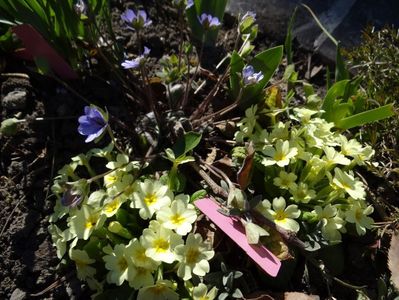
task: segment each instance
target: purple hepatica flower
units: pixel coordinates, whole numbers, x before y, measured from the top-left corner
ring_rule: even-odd
[[[126,60],[120,65],[125,69],[135,69],[139,67],[143,62],[146,56],[150,53],[150,49],[146,47],[144,47],[144,51],[142,55],[139,56],[132,60]]]
[[[64,193],[61,199],[61,204],[64,206],[68,207],[73,208],[77,206],[82,202],[83,198],[79,193],[75,192],[70,189],[67,189]]]
[[[221,25],[221,24],[218,18],[213,16],[209,14],[203,13],[198,19],[201,24],[204,28],[206,30],[213,29]]]
[[[255,84],[260,82],[264,77],[263,73],[260,71],[257,73],[256,74],[252,65],[248,65],[243,68],[242,73],[244,84],[245,85]]]
[[[103,115],[97,108],[93,107],[86,106],[84,109],[84,115],[79,117],[78,121],[79,123],[78,132],[82,135],[86,135],[87,137],[85,141],[87,143],[92,141],[101,136],[101,135],[105,130],[107,128],[108,124]]]
[[[255,21],[256,17],[256,13],[249,11],[245,13],[241,19],[241,22],[248,18],[253,18]]]
[[[194,4],[194,0],[188,0],[186,5],[186,9],[187,9],[191,8]]]
[[[121,14],[121,18],[124,22],[128,24],[128,28],[130,29],[134,29],[139,30],[152,24],[152,21],[147,17],[147,13],[143,10],[138,10],[136,14],[132,9],[128,9],[123,13]]]

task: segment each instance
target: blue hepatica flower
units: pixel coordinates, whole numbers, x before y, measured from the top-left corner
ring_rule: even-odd
[[[213,16],[209,14],[203,13],[198,19],[201,24],[204,28],[205,30],[214,29],[219,26],[221,25],[221,24],[218,18]]]
[[[186,5],[186,9],[187,9],[191,8],[194,4],[194,0],[188,0]]]
[[[254,21],[256,18],[256,13],[249,11],[245,13],[241,19],[241,22],[248,18],[252,18]]]
[[[65,191],[61,199],[61,204],[64,206],[73,208],[76,207],[82,202],[83,198],[79,193],[75,192],[70,189],[69,189]]]
[[[256,74],[252,65],[248,65],[244,67],[242,71],[242,74],[244,85],[247,85],[259,83],[264,77],[263,73],[260,71],[257,73]]]
[[[90,106],[86,106],[84,109],[84,115],[80,116],[78,120],[79,123],[78,132],[82,135],[88,136],[85,141],[87,143],[92,141],[101,136],[102,132],[103,133],[109,124],[103,115],[97,108]]]
[[[127,24],[129,29],[134,29],[139,30],[152,24],[152,21],[147,17],[147,13],[143,10],[138,10],[136,14],[132,9],[128,9],[123,13],[121,15],[121,19]]]
[[[125,69],[135,69],[139,67],[143,62],[146,56],[150,53],[150,49],[146,47],[144,47],[144,51],[142,55],[139,56],[132,60],[126,60],[120,65]]]

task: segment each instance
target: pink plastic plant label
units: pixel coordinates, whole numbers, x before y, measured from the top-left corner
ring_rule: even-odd
[[[40,57],[46,59],[51,67],[57,75],[64,79],[76,79],[79,77],[76,73],[62,57],[55,51],[35,28],[28,24],[21,24],[13,27],[13,31],[21,40],[26,48],[27,53],[21,52],[19,54],[22,58],[31,59]]]
[[[274,277],[278,274],[281,264],[280,260],[263,245],[252,245],[248,244],[243,225],[238,220],[224,215],[219,212],[220,206],[214,201],[208,198],[201,199],[194,202],[195,206],[200,210],[228,236],[244,250],[265,272]]]

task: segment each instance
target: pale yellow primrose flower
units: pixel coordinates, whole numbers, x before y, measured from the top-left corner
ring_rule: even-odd
[[[316,192],[313,190],[308,188],[308,184],[302,182],[294,186],[294,188],[290,188],[290,192],[292,196],[292,200],[296,201],[294,202],[308,203],[308,202],[316,197]]]
[[[295,157],[297,155],[298,151],[296,147],[294,147],[290,148],[289,141],[287,141],[277,140],[275,148],[272,146],[267,147],[262,153],[269,157],[264,157],[261,163],[265,166],[268,166],[276,164],[280,167],[284,167],[290,163],[290,159]]]
[[[291,118],[300,122],[304,124],[306,124],[311,120],[312,116],[318,113],[320,111],[317,111],[305,108],[294,108],[293,110],[296,117],[292,116],[291,117]]]
[[[48,230],[51,236],[53,244],[52,245],[56,247],[56,253],[58,258],[61,260],[66,251],[66,244],[67,240],[64,238],[63,231],[54,224],[53,223],[48,226]]]
[[[77,272],[77,276],[80,280],[84,280],[88,277],[93,277],[96,272],[95,268],[88,265],[95,262],[95,260],[90,258],[87,253],[86,251],[82,250],[74,249],[70,249],[69,253],[70,259],[74,261],[76,265]]]
[[[323,150],[324,150],[325,156],[322,157],[322,158],[326,163],[326,167],[328,168],[333,166],[337,164],[344,165],[348,165],[352,162],[342,154],[338,152],[332,147],[330,147],[326,146]]]
[[[348,193],[352,198],[357,199],[364,199],[366,194],[365,195],[365,191],[363,183],[355,179],[354,176],[347,173],[338,168],[334,169],[335,174],[334,178],[332,180],[332,184],[334,188],[342,190]],[[331,182],[331,174],[330,176],[329,173],[327,173],[329,176]]]
[[[217,297],[218,289],[215,287],[213,287],[208,293],[208,289],[207,286],[203,283],[199,283],[199,285],[193,288],[193,296],[192,294],[193,300],[212,300],[216,298]]]
[[[188,203],[190,197],[186,195],[178,195],[172,203],[170,207],[165,206],[157,212],[157,220],[161,223],[163,227],[174,230],[178,234],[183,236],[190,232],[192,228],[192,224],[196,221],[197,217],[196,211],[193,205]]]
[[[130,257],[126,250],[126,246],[122,244],[117,244],[114,249],[112,253],[107,255],[103,256],[103,260],[105,261],[105,268],[110,271],[107,274],[107,283],[113,283],[119,286],[126,280],[127,282],[129,276],[134,277],[136,270]]]
[[[79,211],[78,209],[73,216],[69,219],[68,226],[70,228],[70,232],[76,236],[80,239],[87,240],[90,236],[93,231],[98,228],[103,226],[106,216],[102,214],[98,211],[84,204]]]
[[[130,286],[136,289],[154,284],[154,279],[152,273],[156,269],[159,264],[145,254],[146,249],[142,246],[139,240],[134,239],[126,246],[126,254],[132,259],[134,266],[135,272],[128,272],[128,281]]]
[[[257,109],[257,105],[254,105],[246,109],[245,113],[245,117],[237,124],[239,126],[239,130],[235,133],[234,137],[237,142],[243,142],[244,138],[247,138],[251,136],[255,127],[256,123],[256,119],[259,117],[256,115]]]
[[[110,189],[115,191],[115,193],[119,193],[125,190],[128,186],[132,184],[134,179],[132,175],[120,170],[119,170],[112,172],[104,176],[104,184],[107,189]]]
[[[146,219],[150,219],[156,211],[160,210],[162,207],[170,205],[173,194],[169,189],[168,186],[164,185],[158,181],[154,181],[147,178],[145,181],[137,184],[137,188],[133,195],[133,200],[130,205],[133,208],[140,208],[139,213],[141,218]]]
[[[273,142],[277,140],[288,140],[289,134],[289,132],[290,122],[283,123],[281,122],[277,122],[273,127],[272,131],[269,136],[269,140]]]
[[[286,230],[290,230],[297,233],[300,229],[299,223],[293,219],[295,219],[299,217],[301,213],[297,205],[292,204],[286,207],[286,200],[282,197],[278,198],[274,198],[272,204],[268,200],[264,200],[256,207],[259,211],[265,215],[265,217],[273,221],[278,225]]]
[[[210,271],[209,261],[214,255],[214,250],[209,250],[210,248],[208,244],[204,242],[200,234],[196,233],[197,234],[190,233],[187,238],[185,245],[178,245],[175,249],[176,257],[179,262],[179,266],[177,271],[177,275],[186,281],[192,278],[192,273],[193,273],[199,276],[203,276]]]
[[[354,202],[349,210],[345,212],[346,221],[350,223],[354,223],[356,226],[356,230],[359,235],[363,235],[366,233],[366,229],[370,229],[375,221],[370,217],[367,216],[373,213],[374,209],[371,205],[366,207],[362,206],[359,201],[356,202]]]
[[[295,182],[297,178],[297,176],[293,173],[288,173],[284,171],[280,171],[279,176],[279,177],[274,178],[273,181],[274,184],[282,189],[294,189],[296,188],[296,184]]]
[[[110,198],[106,200],[103,207],[102,212],[107,218],[111,217],[116,214],[118,210],[124,201],[124,197],[120,196],[115,198]]]
[[[362,151],[362,147],[360,143],[357,140],[353,139],[349,140],[343,135],[339,135],[337,138],[337,140],[341,147],[341,153],[346,156],[350,156],[353,157],[357,155]]]
[[[174,286],[172,282],[168,280],[158,280],[156,284],[154,285],[141,288],[138,293],[137,300],[177,300],[179,299],[179,295],[174,291]]]
[[[324,238],[332,243],[336,243],[341,241],[341,234],[340,230],[343,232],[344,220],[338,216],[338,211],[336,207],[329,204],[323,208],[320,206],[315,206],[314,213],[316,213],[318,220],[322,221],[322,226],[321,231]]]
[[[152,220],[150,223],[149,228],[144,229],[142,235],[140,239],[141,244],[146,248],[145,254],[150,257],[156,261],[162,261],[167,263],[171,263],[176,260],[176,256],[173,251],[175,247],[183,243],[182,238],[171,230],[166,228],[161,225],[158,221]]]
[[[136,161],[131,161],[129,160],[129,156],[125,154],[118,154],[115,161],[108,162],[106,165],[107,168],[112,170],[117,169],[121,171],[128,172],[135,168],[138,169],[140,166],[140,162]]]

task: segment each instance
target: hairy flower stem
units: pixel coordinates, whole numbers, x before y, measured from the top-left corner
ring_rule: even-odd
[[[107,127],[107,132],[108,132],[113,144],[114,144],[118,151],[122,153],[122,154],[126,154],[124,150],[120,148],[120,147],[116,141],[116,140],[112,131],[109,125]]]
[[[183,9],[184,9],[181,5],[178,12],[179,16],[180,35],[179,36],[179,44],[178,53],[179,51],[178,58],[178,68],[179,72],[180,72],[182,56],[183,48],[183,32],[184,28],[183,17]]]
[[[188,102],[188,99],[190,88],[192,84],[195,79],[198,72],[199,67],[201,63],[203,53],[205,42],[205,34],[204,34],[201,42],[201,46],[198,58],[198,62],[193,75],[191,78],[189,77],[187,84],[185,93],[181,107],[181,109],[184,109]]]
[[[161,129],[161,119],[155,103],[154,100],[152,93],[151,87],[149,85],[149,80],[147,76],[147,72],[146,71],[145,66],[140,66],[140,71],[142,78],[142,82],[143,80],[144,87],[147,91],[146,95],[150,105],[150,107],[153,112],[159,129]]]
[[[227,113],[231,111],[237,107],[242,97],[243,91],[245,89],[241,88],[238,95],[236,100],[231,104],[223,108],[216,112],[209,115],[207,115],[193,122],[193,124],[200,124],[209,119],[214,117],[216,119]]]
[[[190,121],[192,121],[203,114],[207,108],[211,101],[217,94],[222,83],[224,82],[228,75],[230,71],[230,67],[227,67],[225,71],[221,77],[219,78],[217,82],[212,89],[201,103],[198,108],[194,111],[190,117]]]

